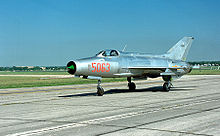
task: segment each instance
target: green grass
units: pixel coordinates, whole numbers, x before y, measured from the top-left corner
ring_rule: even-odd
[[[201,69],[195,69],[191,71],[192,72],[187,75],[220,75],[220,70],[213,70],[203,69],[199,70]]]
[[[11,88],[16,88],[33,87],[50,86],[66,85],[83,84],[93,83],[97,83],[97,80],[93,80],[77,78],[58,79],[42,79],[39,77],[15,77],[4,76],[0,77],[0,89]],[[102,82],[111,82],[126,81],[126,79],[124,78],[110,78],[108,79],[103,79]]]
[[[0,72],[0,75],[69,75],[67,72],[63,71],[32,71],[22,72],[24,71],[20,72],[8,72],[2,71],[4,72]]]

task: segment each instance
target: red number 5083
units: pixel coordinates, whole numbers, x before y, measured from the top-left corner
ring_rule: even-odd
[[[108,63],[92,63],[92,68],[93,68],[92,72],[109,72],[110,70],[110,64]]]

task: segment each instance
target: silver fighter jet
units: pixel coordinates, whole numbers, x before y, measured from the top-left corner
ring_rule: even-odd
[[[99,53],[92,57],[87,58],[79,59],[75,61],[70,61],[67,65],[68,74],[69,73],[76,76],[76,77],[80,77],[88,79],[98,79],[97,94],[98,96],[102,96],[104,94],[104,90],[101,86],[101,78],[110,78],[123,77],[127,77],[128,84],[129,90],[135,90],[136,86],[134,82],[131,81],[131,79],[139,79],[156,78],[161,76],[165,82],[163,85],[163,90],[168,92],[172,86],[171,82],[173,78],[178,78],[190,72],[191,72],[191,66],[186,62],[186,58],[191,45],[194,38],[192,37],[184,37],[176,44],[164,54],[160,55],[152,55],[141,53],[127,52],[115,50],[104,50],[99,52]]]

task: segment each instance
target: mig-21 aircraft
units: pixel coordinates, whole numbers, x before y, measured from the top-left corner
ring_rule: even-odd
[[[179,78],[185,74],[189,73],[192,69],[189,63],[186,62],[186,58],[194,38],[192,37],[184,37],[170,49],[165,54],[159,55],[151,55],[143,53],[125,52],[112,49],[104,50],[100,51],[99,53],[92,57],[87,58],[79,59],[75,61],[71,61],[67,64],[67,68],[68,72],[76,77],[80,77],[88,79],[98,79],[97,94],[98,96],[102,96],[104,94],[104,90],[101,86],[101,78],[108,78],[127,77],[128,84],[129,90],[135,90],[136,86],[132,79],[139,79],[156,78],[162,76],[162,79],[165,81],[163,85],[163,90],[168,92],[172,86],[171,82],[173,78]]]

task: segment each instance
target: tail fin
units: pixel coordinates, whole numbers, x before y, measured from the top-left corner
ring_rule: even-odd
[[[195,38],[191,37],[185,37],[183,38],[176,44],[170,49],[167,52],[166,57],[171,58],[169,59],[179,60],[186,61],[186,58],[188,54],[190,48],[193,40]]]

